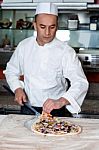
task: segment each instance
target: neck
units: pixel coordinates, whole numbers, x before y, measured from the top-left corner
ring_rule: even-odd
[[[43,44],[40,40],[39,42],[39,39],[36,38],[36,40],[39,46],[44,46],[44,42]]]

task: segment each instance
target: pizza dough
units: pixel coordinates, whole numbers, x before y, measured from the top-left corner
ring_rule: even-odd
[[[34,133],[42,135],[53,136],[58,136],[71,135],[75,135],[80,133],[81,131],[81,127],[71,122],[65,121],[62,119],[57,117],[53,117],[49,114],[44,113],[32,124],[31,129]]]

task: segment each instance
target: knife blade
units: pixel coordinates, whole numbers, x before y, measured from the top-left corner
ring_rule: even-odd
[[[29,100],[25,101],[27,102],[23,102],[24,106],[26,107],[34,113],[35,113],[36,116],[39,116],[41,114],[37,111],[35,111],[37,110],[33,108]],[[15,96],[15,94],[13,92],[8,86],[4,85],[3,86],[10,94],[11,92],[11,95]]]
[[[34,114],[35,113],[36,116],[40,116],[40,114],[37,110],[36,112],[36,109],[34,109],[29,101],[27,99],[27,102],[23,102],[24,106],[31,110]]]

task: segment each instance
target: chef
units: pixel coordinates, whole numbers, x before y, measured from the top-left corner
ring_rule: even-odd
[[[37,36],[32,36],[21,41],[18,45],[10,60],[7,65],[5,72],[6,79],[11,89],[15,94],[15,101],[21,105],[21,112],[27,114],[31,114],[27,108],[27,111],[23,103],[29,100],[31,104],[35,109],[41,113],[43,109],[43,111],[58,116],[67,116],[71,114],[78,113],[81,111],[81,106],[83,102],[87,92],[88,88],[88,82],[83,71],[81,64],[73,48],[70,47],[67,42],[63,42],[56,38],[56,33],[58,26],[58,10],[56,5],[52,3],[38,3],[35,15],[34,28],[37,32]],[[20,80],[20,75],[24,75],[24,85]],[[68,85],[67,79],[70,81],[70,85],[67,91]]]

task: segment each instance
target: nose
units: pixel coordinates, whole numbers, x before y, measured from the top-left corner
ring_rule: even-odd
[[[50,29],[51,28],[47,27],[45,33],[46,35],[50,35]]]

